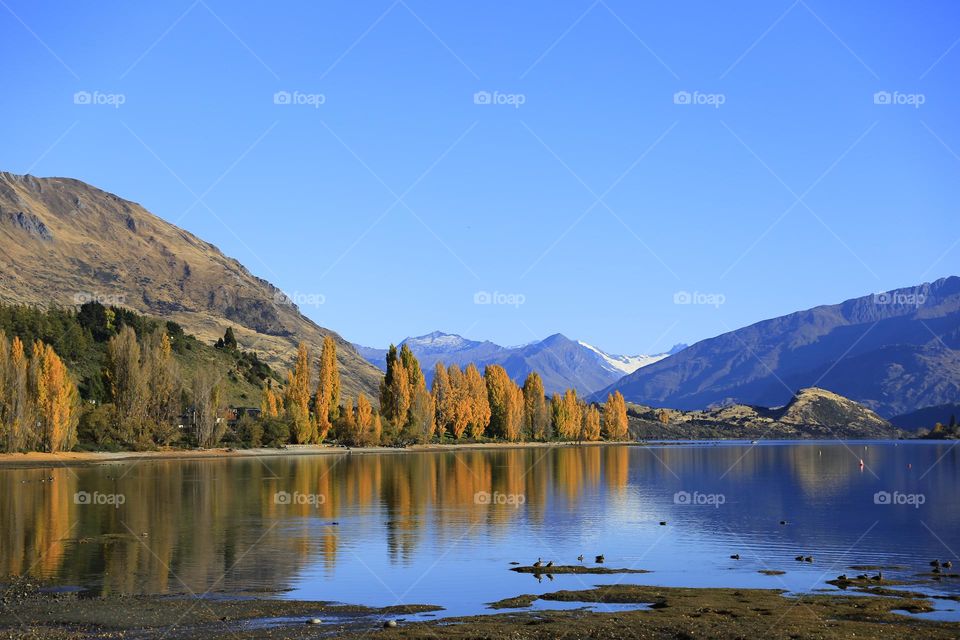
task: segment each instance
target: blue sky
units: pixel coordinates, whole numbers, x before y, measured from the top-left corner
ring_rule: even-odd
[[[135,201],[214,244],[290,294],[310,317],[354,341],[374,346],[439,329],[510,345],[561,332],[618,353],[656,352],[791,311],[957,273],[960,187],[960,5],[954,2],[623,2],[448,2],[404,1],[241,3],[210,0],[150,3],[0,1],[0,32],[4,91],[0,99],[0,170],[78,178]],[[490,292],[492,304],[475,304],[480,292]]]

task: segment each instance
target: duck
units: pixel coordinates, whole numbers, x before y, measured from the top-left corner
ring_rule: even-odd
[[[812,563],[814,560],[815,559],[811,556],[806,556],[804,559],[805,562]]]
[[[734,554],[730,556],[730,558],[736,560],[740,560],[740,555],[738,554]]]
[[[532,566],[535,568],[540,568],[542,565],[542,559],[538,557],[538,559]]]
[[[605,559],[603,554],[599,555],[597,555],[595,559],[596,563],[603,563]]]
[[[786,525],[789,523],[785,520],[780,520],[779,523],[781,525]]]
[[[883,576],[882,571],[878,571],[877,575],[875,576],[874,576],[873,580],[877,581],[881,581],[883,580]]]
[[[583,562],[584,558],[584,557],[581,553],[577,558],[577,559],[579,562]]]
[[[547,568],[549,568],[553,566],[554,565],[553,561],[548,561],[545,566]]]
[[[939,560],[934,560],[929,563],[931,567],[939,567],[941,564]]]
[[[804,560],[804,556],[800,555],[795,557],[795,560],[799,562],[803,562]]]
[[[839,581],[848,581],[848,578],[846,574],[842,574],[837,577],[838,582]]]
[[[667,525],[667,521],[660,521],[659,524],[661,526],[665,526]]]
[[[942,566],[949,569],[950,568],[952,568],[952,561],[949,561],[949,560],[942,563]]]

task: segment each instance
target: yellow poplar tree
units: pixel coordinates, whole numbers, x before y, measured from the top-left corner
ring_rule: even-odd
[[[7,451],[23,451],[29,446],[29,429],[33,423],[34,405],[29,388],[29,368],[24,346],[19,336],[14,336],[11,345],[10,370],[10,377],[9,425]]]
[[[603,427],[606,438],[610,440],[622,440],[627,436],[628,430],[628,422],[625,401],[622,395],[619,391],[615,391],[611,394],[609,394],[603,410]]]
[[[7,444],[9,436],[10,392],[11,386],[10,345],[4,332],[0,329],[0,451],[6,451]]]
[[[451,398],[449,374],[442,362],[437,362],[435,366],[434,376],[431,389],[431,393],[434,403],[436,419],[436,432],[441,436],[446,433],[452,422],[452,408],[450,405]]]
[[[535,372],[531,372],[525,380],[522,391],[524,403],[524,429],[529,437],[536,440],[545,440],[549,436],[550,416],[548,410],[541,377]]]
[[[301,342],[298,348],[294,369],[288,372],[285,398],[286,412],[293,423],[294,429],[293,435],[297,442],[302,444],[316,442],[316,427],[310,414],[309,407],[310,400],[309,383],[309,352],[305,343]]]
[[[508,399],[506,421],[506,439],[513,442],[523,440],[524,411],[524,397],[522,389],[511,381],[508,393]]]
[[[261,402],[261,412],[264,418],[277,418],[282,416],[283,408],[283,401],[279,393],[274,389],[272,380],[268,378],[263,384]]]
[[[588,441],[600,440],[601,431],[601,417],[599,409],[592,404],[582,410],[582,428],[581,439]]]
[[[580,437],[582,414],[582,409],[574,389],[567,389],[562,398],[558,398],[559,393],[554,395],[553,404],[554,422],[557,435],[563,440],[574,440]]]
[[[557,437],[562,439],[566,428],[565,426],[567,418],[565,412],[565,407],[562,394],[554,393],[551,397],[550,405],[552,426],[553,430]]]
[[[373,418],[372,426],[370,434],[370,444],[375,445],[380,443],[382,434],[382,421],[379,413],[374,413]]]
[[[37,359],[36,398],[40,440],[45,451],[53,453],[72,448],[76,442],[76,429],[79,418],[79,395],[76,386],[70,378],[66,367],[50,345],[38,341],[34,344],[33,357]]]
[[[490,415],[489,422],[491,435],[511,441],[519,441],[523,422],[523,411],[524,403],[522,391],[516,385],[502,366],[496,365],[491,365],[486,367],[484,376],[486,384]]]
[[[464,380],[468,396],[469,416],[469,423],[472,437],[477,440],[483,436],[490,422],[491,414],[486,385],[483,378],[475,364],[470,363],[464,372]]]
[[[357,402],[356,417],[357,440],[358,444],[368,444],[371,440],[371,431],[373,427],[374,418],[372,407],[365,395],[362,392],[358,394]]]
[[[316,437],[318,441],[323,441],[332,425],[332,421],[336,419],[339,412],[340,392],[339,372],[336,354],[336,344],[332,336],[325,336],[320,357],[318,381],[315,396],[315,415],[317,432]]]
[[[406,425],[411,404],[411,391],[407,369],[402,366],[396,366],[391,385],[391,395],[395,403],[393,408],[394,414],[394,424],[399,429]]]
[[[453,364],[448,368],[449,384],[449,397],[446,404],[449,414],[451,434],[458,440],[463,436],[471,419],[471,411],[470,396],[464,374],[457,365]]]

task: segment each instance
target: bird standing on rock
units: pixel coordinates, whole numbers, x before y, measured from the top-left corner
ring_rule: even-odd
[[[605,555],[597,555],[595,559],[596,563],[603,563],[605,559],[604,556]]]

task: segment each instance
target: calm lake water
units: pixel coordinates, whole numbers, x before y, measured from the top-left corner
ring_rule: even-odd
[[[954,551],[960,551],[960,450],[945,442],[830,442],[802,443],[693,443],[658,446],[597,446],[187,461],[147,461],[67,468],[24,469],[0,468],[0,575],[29,574],[102,593],[278,593],[284,597],[384,606],[399,603],[430,603],[446,607],[445,616],[482,612],[487,602],[524,593],[540,593],[616,582],[680,586],[770,587],[801,593],[830,588],[824,581],[857,572],[851,565],[886,565],[885,576],[916,578],[934,558],[960,563]],[[532,576],[509,571],[511,561],[529,565],[539,558],[573,566],[582,553],[588,566],[597,554],[605,554],[605,567],[647,569],[649,574]],[[960,577],[924,585],[932,593],[960,593]],[[957,619],[956,603],[948,602],[936,616]],[[787,571],[781,576],[760,575],[763,569]],[[813,564],[794,560],[800,554],[814,556]]]

